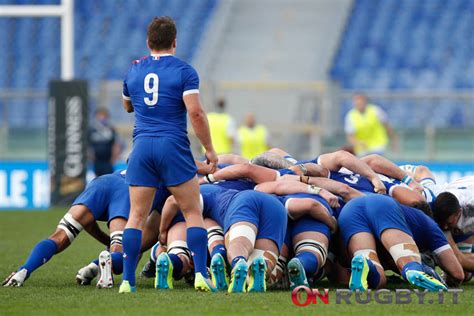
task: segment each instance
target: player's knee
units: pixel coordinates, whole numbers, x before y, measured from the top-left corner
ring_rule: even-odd
[[[68,237],[66,233],[62,230],[61,229],[57,229],[48,239],[54,241],[57,246],[57,252],[61,252],[71,244],[71,242]]]
[[[68,212],[60,221],[55,232],[52,237],[57,238],[58,242],[61,242],[61,244],[66,246],[73,242],[74,240],[83,229],[83,226]],[[67,245],[63,244],[67,241]],[[59,250],[62,248],[58,246]]]
[[[310,252],[316,255],[318,259],[318,268],[324,265],[328,256],[328,250],[326,245],[318,241],[311,239],[305,239],[298,241],[294,246],[294,253],[297,254],[304,252]]]

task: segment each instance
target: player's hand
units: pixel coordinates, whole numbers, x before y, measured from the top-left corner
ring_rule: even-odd
[[[371,181],[372,185],[373,183],[374,188],[374,192],[378,194],[386,194],[386,188],[382,181],[377,177],[373,178]]]
[[[215,151],[213,149],[211,150],[206,150],[205,155],[207,164],[211,166],[210,167],[209,173],[213,173],[216,171],[218,162],[218,157]]]
[[[330,192],[324,189],[321,189],[320,193],[319,191],[319,195],[325,199],[331,207],[336,208],[340,206],[338,197]]]
[[[412,180],[409,184],[408,186],[414,190],[415,191],[421,193],[424,191],[424,187],[421,184],[414,180]]]
[[[282,176],[277,179],[277,181],[298,181],[299,183],[300,179],[300,176],[288,174],[286,174]]]
[[[167,239],[168,231],[166,230],[161,230],[160,233],[159,237],[160,247],[162,247],[160,246],[166,247],[167,243]]]

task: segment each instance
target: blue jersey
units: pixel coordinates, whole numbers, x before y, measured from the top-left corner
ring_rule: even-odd
[[[199,92],[199,79],[197,73],[190,65],[171,55],[151,55],[143,58],[134,62],[129,71],[123,83],[123,98],[131,101],[134,108],[135,116],[134,138],[141,136],[187,137],[187,120],[186,116],[187,112],[183,99],[185,95]]]
[[[252,181],[244,179],[239,179],[235,180],[228,180],[214,183],[222,188],[236,190],[240,191],[251,190],[253,190],[257,184]]]
[[[210,218],[214,220],[222,227],[224,227],[224,216],[227,209],[229,205],[233,198],[239,191],[230,189],[226,189],[220,186],[211,184],[205,184],[200,186],[200,190],[203,202],[203,217]]]
[[[340,172],[330,171],[329,178],[338,182],[346,184],[352,188],[365,193],[374,193],[374,187],[370,180],[367,178],[358,174],[352,173],[346,173]],[[394,179],[381,175],[379,176],[386,189],[387,193],[391,196],[394,187],[402,185],[401,181]]]
[[[374,187],[370,181],[366,178],[357,174],[350,174],[332,171],[330,171],[329,178],[338,182],[340,182],[346,184],[352,188],[353,188],[359,191],[366,192],[374,192]]]
[[[400,207],[416,243],[421,252],[429,250],[431,253],[437,254],[446,249],[449,248],[449,244],[443,232],[433,219],[429,217],[421,211],[417,209],[403,205],[398,203]]]

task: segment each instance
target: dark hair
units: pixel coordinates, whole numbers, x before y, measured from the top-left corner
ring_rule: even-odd
[[[412,206],[412,207],[422,211],[425,214],[432,218],[433,218],[433,213],[430,206],[427,202],[423,201],[418,201],[420,202],[417,202],[410,206]]]
[[[176,39],[177,32],[176,27],[174,20],[170,17],[166,16],[160,17],[154,17],[150,24],[148,26],[147,35],[149,48],[153,50],[163,50],[171,48],[174,40]]]
[[[433,209],[434,217],[435,221],[441,226],[445,225],[446,222],[449,217],[454,214],[460,209],[460,205],[458,200],[456,196],[449,192],[443,192],[437,196],[435,201],[433,205]]]
[[[226,105],[225,99],[221,98],[217,101],[217,106],[218,108],[223,110],[224,108],[225,110],[225,103]]]

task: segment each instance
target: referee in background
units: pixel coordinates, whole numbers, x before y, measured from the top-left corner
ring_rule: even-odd
[[[352,96],[353,108],[346,114],[344,127],[348,143],[353,147],[355,155],[360,157],[370,154],[377,154],[384,155],[387,145],[391,140],[393,150],[398,151],[398,140],[391,127],[388,122],[387,114],[378,106],[373,104],[369,104],[366,96],[361,93],[357,93]]]

